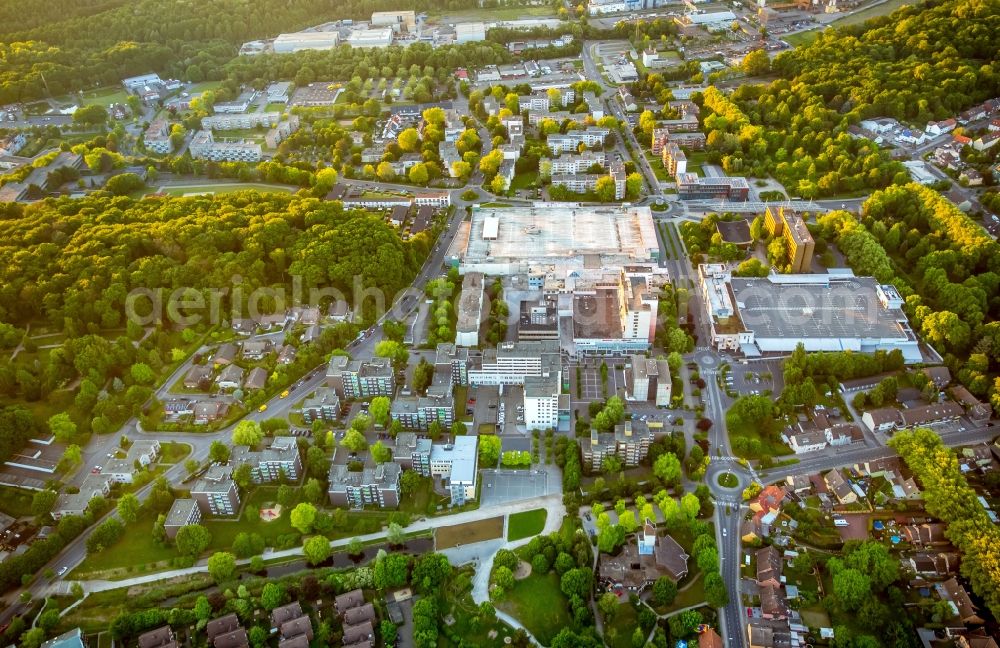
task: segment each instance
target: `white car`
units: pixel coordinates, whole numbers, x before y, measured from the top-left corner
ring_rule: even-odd
[[[68,570],[68,567],[64,566],[62,566],[57,570],[56,574],[61,577],[62,576],[66,574]]]

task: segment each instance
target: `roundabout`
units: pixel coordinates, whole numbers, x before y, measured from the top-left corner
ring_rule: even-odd
[[[716,481],[719,486],[725,488],[733,488],[739,485],[739,480],[732,472],[724,472],[719,474]]]
[[[706,472],[705,481],[716,498],[728,501],[738,501],[742,499],[742,493],[754,480],[750,471],[745,468],[731,458],[713,458],[710,463]]]

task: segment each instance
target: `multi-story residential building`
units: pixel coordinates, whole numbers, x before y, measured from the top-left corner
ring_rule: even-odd
[[[473,385],[523,385],[526,376],[540,376],[544,373],[561,372],[561,364],[560,347],[558,341],[509,342],[498,344],[495,350],[487,349],[468,370],[469,383]]]
[[[172,150],[172,145],[170,139],[170,126],[165,120],[159,119],[153,121],[146,130],[143,137],[143,142],[147,150],[153,153],[160,154],[169,154]]]
[[[552,134],[547,137],[546,143],[553,152],[557,154],[579,151],[580,143],[590,148],[603,145],[610,132],[608,128],[588,127],[587,129],[570,131],[565,134]]]
[[[197,524],[201,521],[201,511],[198,504],[194,499],[188,498],[178,498],[173,503],[164,521],[164,528],[167,538],[173,540],[180,528],[190,525]]]
[[[478,469],[477,436],[457,436],[452,444],[436,444],[432,446],[430,460],[432,476],[442,478],[451,495],[451,504],[456,505],[463,505],[466,501],[475,499]]]
[[[252,451],[244,446],[236,446],[232,449],[231,462],[235,465],[246,463],[250,465],[252,478],[254,483],[269,483],[277,481],[283,477],[292,481],[298,480],[301,473],[301,459],[295,437],[287,436],[285,437],[275,437],[272,441],[270,447],[260,451]]]
[[[654,156],[660,156],[670,139],[670,133],[669,129],[663,127],[653,128],[651,140],[651,151]]]
[[[439,343],[436,348],[435,361],[435,373],[442,372],[450,376],[451,385],[469,385],[469,350],[450,343]]]
[[[609,175],[614,182],[615,188],[615,200],[624,200],[627,190],[627,174],[624,163],[620,161],[610,163],[609,171]]]
[[[329,484],[328,495],[331,503],[335,506],[344,506],[354,508],[361,508],[372,505],[381,508],[397,508],[400,500],[400,477],[402,469],[397,463],[382,463],[373,468],[366,468],[360,472],[351,472],[346,464],[335,464],[331,466],[328,477]]]
[[[544,158],[539,164],[546,163],[551,164],[551,173],[553,176],[563,174],[579,174],[587,172],[595,166],[605,167],[607,163],[606,153],[600,152],[586,151],[581,154],[573,154],[561,156],[553,159]]]
[[[525,424],[529,430],[557,429],[559,422],[559,399],[561,388],[558,373],[539,376],[529,376],[525,378],[523,399],[524,403],[524,418]]]
[[[341,405],[339,399],[335,390],[328,388],[321,388],[303,402],[302,409],[302,415],[306,424],[310,424],[314,421],[319,420],[331,422],[338,419]]]
[[[553,174],[551,177],[551,183],[552,187],[561,187],[576,193],[584,193],[595,190],[597,186],[597,181],[603,176],[596,174]]]
[[[462,155],[458,152],[455,142],[441,141],[438,146],[440,159],[441,158],[443,167],[448,171],[450,177],[459,177],[453,168],[455,163],[463,161]]]
[[[536,127],[546,120],[551,120],[559,124],[567,120],[574,120],[574,114],[567,111],[549,112],[543,111],[533,112],[528,113],[527,121],[529,126]]]
[[[392,396],[395,390],[395,377],[390,360],[386,358],[374,357],[370,361],[351,360],[345,356],[332,356],[327,371],[327,385],[335,389],[339,397],[343,400],[363,399],[378,396]]]
[[[430,439],[418,437],[415,432],[399,432],[394,440],[393,453],[393,461],[399,464],[403,469],[410,469],[425,477],[429,477],[431,473],[430,460],[432,445]]]
[[[260,127],[274,127],[280,122],[281,114],[277,112],[258,112],[241,114],[222,114],[203,117],[201,123],[203,129],[213,130],[227,130],[250,129]]]
[[[441,390],[429,389],[427,396],[398,397],[392,403],[390,411],[391,419],[400,421],[404,428],[426,431],[435,420],[445,431],[449,428],[455,419],[454,402],[449,385],[447,389]]]
[[[235,161],[256,162],[261,159],[261,148],[260,144],[253,142],[236,141],[232,142],[216,142],[211,130],[202,130],[195,134],[189,146],[192,157],[196,159],[206,159],[212,161]]]
[[[789,254],[791,273],[811,273],[812,261],[815,243],[802,217],[793,211],[782,207],[775,209],[769,206],[765,208],[764,223],[771,236],[782,236],[786,242]]]
[[[665,359],[654,359],[639,355],[632,355],[629,367],[625,375],[626,383],[629,387],[629,396],[632,400],[643,401],[653,400],[658,407],[668,407],[670,404],[672,385],[669,367]]]
[[[600,470],[604,458],[610,456],[617,456],[625,466],[636,466],[648,454],[649,448],[653,440],[653,434],[644,423],[636,421],[627,421],[618,425],[613,433],[602,433],[592,430],[590,438],[580,441],[583,462],[593,470]]]
[[[588,92],[590,91],[584,93],[584,99],[587,105],[592,118],[597,121],[604,117],[604,110],[602,102],[594,92]]]
[[[687,173],[687,163],[686,156],[679,146],[676,142],[668,142],[662,148],[662,154],[661,159],[664,167],[670,177],[676,177],[677,175]]]
[[[80,516],[85,513],[91,500],[98,496],[109,497],[113,480],[109,475],[99,474],[87,474],[77,493],[61,493],[58,497],[51,513],[52,518],[57,521],[66,516]]]
[[[197,502],[203,514],[207,514],[219,516],[232,516],[238,514],[241,501],[238,488],[231,477],[232,469],[229,465],[213,465],[205,473],[192,487],[190,493],[192,498]]]

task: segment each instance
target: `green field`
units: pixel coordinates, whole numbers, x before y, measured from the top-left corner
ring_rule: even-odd
[[[200,93],[211,90],[216,90],[222,86],[222,81],[206,81],[204,82],[194,84],[186,90],[192,96],[197,93]]]
[[[192,450],[190,445],[171,441],[161,445],[162,456],[160,458],[159,463],[164,464],[175,464],[186,459]]]
[[[98,104],[106,107],[113,103],[125,104],[127,100],[128,95],[122,86],[110,86],[112,87],[103,88],[78,94],[66,95],[56,98],[59,103],[75,103],[80,102],[84,106]]]
[[[225,194],[243,191],[273,192],[282,193],[292,193],[298,189],[287,186],[261,183],[219,183],[219,184],[160,187],[156,192],[174,196],[181,196],[211,194]]]
[[[511,514],[508,521],[508,526],[507,541],[513,541],[534,536],[542,532],[547,518],[547,511],[544,509],[536,509],[534,510]]]
[[[604,637],[607,644],[613,648],[632,648],[632,636],[634,631],[638,626],[638,616],[634,607],[626,597],[619,605],[615,615],[609,624],[606,619],[604,628],[605,632]]]
[[[538,171],[532,172],[516,174],[509,188],[511,191],[527,189],[532,186],[538,186]]]
[[[558,574],[550,573],[540,576],[533,574],[522,580],[516,581],[512,589],[497,603],[497,607],[516,618],[544,645],[548,645],[552,639],[562,628],[571,626],[572,621],[568,612],[568,602],[561,590]]]
[[[71,572],[71,576],[76,579],[97,575],[120,578],[160,568],[167,568],[169,561],[179,556],[173,547],[158,544],[154,539],[151,531],[157,514],[145,509],[140,514],[136,522],[128,527],[119,542],[98,553],[89,554],[79,566]]]

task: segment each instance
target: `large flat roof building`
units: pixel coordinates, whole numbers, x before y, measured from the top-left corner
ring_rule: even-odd
[[[547,265],[571,268],[613,266],[659,259],[659,248],[649,206],[609,206],[591,207],[544,203],[538,203],[530,207],[498,208],[474,208],[465,236],[458,236],[452,246],[452,255],[458,259],[461,273],[474,272],[495,275],[525,274],[531,265]]]
[[[458,307],[455,342],[457,346],[468,347],[475,347],[479,345],[479,331],[483,316],[484,292],[484,278],[482,274],[477,272],[471,272],[464,276]]]
[[[476,496],[478,461],[477,436],[456,436],[453,443],[447,444],[436,444],[432,447],[430,457],[431,472],[432,476],[445,478],[451,497],[451,504],[456,505],[462,505],[468,500],[474,500]]]
[[[326,50],[334,48],[338,45],[340,38],[339,31],[326,31],[324,32],[303,32],[279,34],[274,41],[273,46],[275,53],[290,53],[305,50]]]
[[[769,353],[791,353],[800,342],[808,352],[829,351],[846,351],[867,352],[900,350],[907,362],[919,362],[922,356],[918,340],[902,310],[903,300],[894,286],[882,284],[872,277],[857,277],[850,270],[838,269],[825,274],[772,274],[767,277],[735,277],[722,265],[699,265],[699,275],[712,331],[712,345],[721,350],[738,350],[751,357]]]

